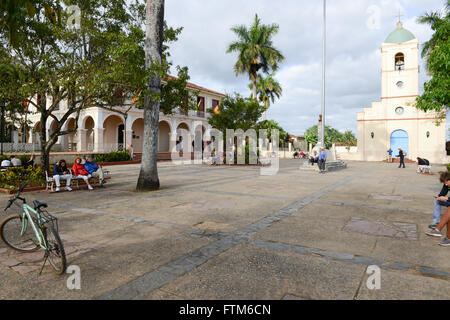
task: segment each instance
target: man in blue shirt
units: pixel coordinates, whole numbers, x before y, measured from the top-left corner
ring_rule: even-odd
[[[322,146],[320,149],[318,165],[320,170],[319,173],[325,173],[325,164],[327,155],[326,152]]]
[[[392,161],[392,154],[393,152],[391,148],[390,147],[388,151],[387,149],[388,157],[388,162],[391,163]]]
[[[84,165],[85,168],[92,177],[96,177],[99,178],[101,186],[105,183],[103,170],[96,164],[92,162],[92,157],[90,156],[88,156]]]

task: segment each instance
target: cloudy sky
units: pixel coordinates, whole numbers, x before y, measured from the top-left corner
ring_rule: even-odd
[[[286,58],[275,76],[283,88],[283,96],[270,107],[267,117],[276,121],[288,132],[294,134],[303,134],[305,130],[316,123],[321,109],[322,27],[322,1],[316,0],[225,0],[166,0],[165,18],[170,26],[184,28],[179,41],[171,45],[171,54],[174,65],[189,66],[191,82],[224,93],[238,92],[246,96],[250,95],[247,75],[236,76],[233,68],[238,54],[226,54],[226,48],[237,37],[229,28],[242,24],[249,26],[257,13],[264,24],[278,23],[280,27],[279,33],[274,37],[274,44]],[[400,12],[404,27],[412,32],[422,44],[432,36],[430,27],[416,23],[417,17],[427,11],[442,10],[445,0],[327,0],[327,61],[326,124],[343,131],[349,129],[356,133],[356,113],[381,98],[381,44],[394,29]],[[421,65],[420,90],[427,78]]]

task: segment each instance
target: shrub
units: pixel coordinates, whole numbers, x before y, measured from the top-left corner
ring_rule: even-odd
[[[28,187],[45,186],[45,175],[43,171],[39,167],[34,169],[30,168],[25,169],[22,167],[12,167],[4,171],[0,172],[0,187],[10,190],[14,190],[18,188],[25,183],[27,183]]]
[[[96,155],[96,161],[99,162],[113,162],[128,161],[132,160],[130,154],[126,151],[116,151],[118,152],[113,152],[106,154],[102,154]]]
[[[446,166],[448,171],[450,172],[450,164],[447,164]]]

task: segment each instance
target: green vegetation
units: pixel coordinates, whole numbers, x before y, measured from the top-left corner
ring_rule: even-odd
[[[241,129],[245,131],[249,129],[255,128],[258,121],[264,111],[264,107],[259,104],[256,100],[242,97],[238,93],[233,96],[228,95],[219,106],[219,112],[217,113],[211,108],[207,110],[212,116],[207,120],[211,126],[224,133],[224,137],[225,139],[226,129],[232,129],[234,130]]]
[[[278,81],[274,78],[274,74],[270,74],[265,77],[261,75],[258,75],[256,84],[258,100],[264,104],[265,107],[264,118],[265,121],[265,113],[268,109],[271,103],[275,103],[275,98],[280,98],[282,93],[282,88]],[[249,88],[253,91],[253,84],[249,84]]]
[[[327,148],[330,148],[334,142],[339,142],[347,146],[352,146],[356,145],[357,140],[352,131],[348,130],[343,133],[335,129],[325,125],[325,144]],[[305,138],[306,142],[311,143],[313,146],[317,144],[318,138],[318,128],[316,124],[314,126],[306,130],[305,134]]]
[[[279,144],[280,146],[290,141],[290,139],[289,135],[276,121],[272,120],[264,120],[259,122],[256,126],[257,134],[259,131],[259,129],[266,129],[267,131],[267,137],[270,141],[272,138],[272,130],[276,129],[277,130],[279,131]]]
[[[113,152],[106,154],[99,154],[95,156],[97,162],[107,163],[108,162],[113,162],[130,161],[132,160],[130,154],[126,151],[116,151],[118,152]]]
[[[276,24],[268,25],[262,25],[257,13],[253,23],[249,30],[245,25],[236,26],[231,29],[238,37],[238,41],[232,42],[228,48],[227,53],[238,52],[238,59],[234,67],[236,75],[243,74],[248,74],[250,80],[252,84],[252,98],[257,99],[257,83],[258,73],[261,69],[265,73],[269,73],[270,70],[275,71],[279,68],[279,63],[283,61],[284,57],[280,51],[273,47],[272,37],[278,33],[280,27]]]
[[[447,110],[450,102],[450,80],[449,76],[450,70],[450,0],[448,0],[443,11],[427,13],[419,18],[418,22],[424,24],[429,24],[434,33],[430,40],[424,44],[421,57],[426,58],[427,64],[427,71],[433,78],[424,84],[424,92],[416,101],[416,107],[421,110],[426,111],[433,110],[441,113],[441,120],[445,119]]]
[[[45,172],[40,168],[29,168],[25,169],[22,167],[12,167],[4,171],[0,172],[0,188],[4,188],[10,190],[15,190],[25,183],[27,183],[27,187],[34,187],[45,186]]]

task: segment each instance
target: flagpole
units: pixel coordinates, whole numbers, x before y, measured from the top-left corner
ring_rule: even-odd
[[[326,65],[326,0],[323,0],[323,33],[322,56],[323,63],[322,70],[322,100],[321,113],[322,117],[321,126],[320,131],[321,129],[321,138],[320,145],[325,148],[325,137],[324,139],[325,133],[325,87]]]

